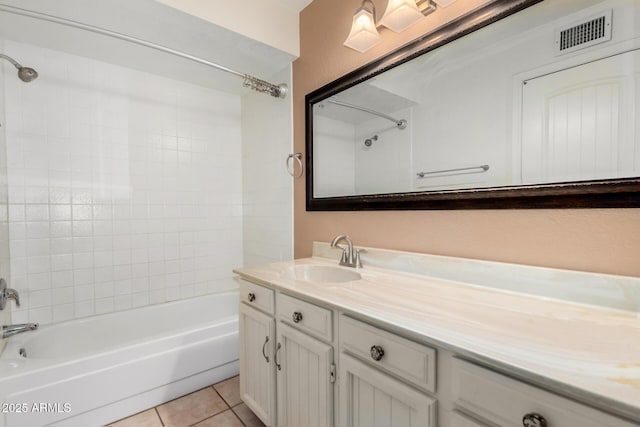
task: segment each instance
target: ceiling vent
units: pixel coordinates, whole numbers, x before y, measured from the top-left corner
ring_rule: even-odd
[[[556,55],[564,54],[588,47],[611,40],[611,23],[612,9],[600,12],[596,15],[592,15],[579,23],[575,23],[568,27],[561,28],[556,31],[555,43],[556,45]]]

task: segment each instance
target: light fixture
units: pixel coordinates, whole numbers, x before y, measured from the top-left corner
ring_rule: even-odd
[[[351,30],[344,44],[344,45],[360,52],[365,52],[382,41],[377,29],[381,26],[385,26],[395,32],[400,32],[419,21],[424,16],[428,15],[436,10],[436,4],[446,6],[456,0],[388,0],[387,6],[385,12],[378,25],[376,25],[375,18],[375,6],[371,0],[363,0],[361,5],[354,15]]]
[[[399,33],[423,18],[423,15],[416,4],[415,0],[388,0],[386,11],[380,21],[381,24],[395,32]]]
[[[361,5],[354,14],[351,30],[344,44],[344,45],[360,52],[364,52],[369,49],[378,44],[381,40],[375,24],[375,6],[371,0],[363,0]]]

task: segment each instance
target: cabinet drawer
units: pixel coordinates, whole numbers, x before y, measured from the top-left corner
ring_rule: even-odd
[[[454,411],[452,415],[453,419],[453,427],[488,427],[485,425],[473,420],[462,414],[456,411]]]
[[[420,388],[430,392],[435,392],[436,360],[436,351],[431,348],[343,315],[340,320],[340,340],[342,350],[364,359]]]
[[[296,328],[326,341],[332,341],[332,314],[331,310],[317,306],[308,302],[283,294],[278,294],[277,299],[277,316],[283,321],[290,324]]]
[[[530,414],[541,415],[546,421],[548,426],[569,427],[577,426],[584,427],[629,427],[638,425],[623,420],[557,395],[459,359],[453,359],[453,385],[455,404],[478,417],[502,427],[523,426],[523,416]]]
[[[275,311],[274,308],[274,291],[271,289],[240,279],[240,299],[247,304],[264,312],[273,315]]]

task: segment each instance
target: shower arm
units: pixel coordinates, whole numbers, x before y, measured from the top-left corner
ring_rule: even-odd
[[[5,59],[14,65],[18,70],[23,67],[22,66],[22,65],[10,57],[6,55],[0,53],[0,58],[1,58]]]
[[[407,122],[404,118],[399,120],[395,118],[380,112],[370,109],[356,105],[332,99],[328,99],[327,102],[331,104],[337,105],[365,112],[388,120],[394,122],[397,128],[401,130],[405,129],[407,126]]]
[[[3,4],[0,4],[0,11],[1,11],[47,21],[111,37],[157,50],[214,68],[218,70],[238,76],[244,80],[243,86],[255,91],[263,93],[267,93],[278,98],[285,98],[288,91],[287,85],[283,83],[277,85],[258,78],[192,55],[173,49],[151,42],[106,29],[59,17]],[[18,67],[19,64],[3,55],[2,56]]]

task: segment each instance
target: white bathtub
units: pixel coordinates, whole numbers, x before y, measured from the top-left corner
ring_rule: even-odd
[[[43,326],[38,331],[25,333],[10,338],[0,360],[0,426],[7,427],[55,425],[88,427],[100,426],[238,374],[238,294],[234,291],[56,324]],[[26,349],[27,358],[19,355],[20,348]]]

